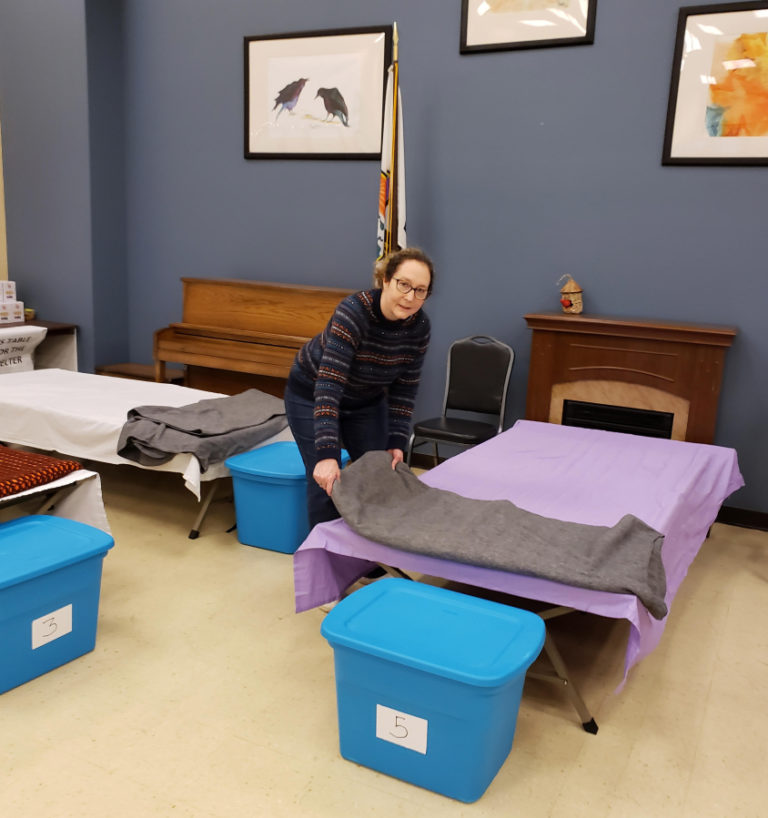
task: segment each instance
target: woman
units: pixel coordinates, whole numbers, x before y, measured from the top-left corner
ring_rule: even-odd
[[[392,455],[392,468],[402,461],[410,434],[410,423],[423,361],[430,339],[430,321],[421,308],[432,290],[434,272],[431,260],[418,248],[405,248],[376,263],[374,289],[357,292],[340,302],[324,331],[306,343],[297,354],[290,373],[284,397],[288,421],[306,467],[309,526],[339,517],[330,496],[334,482],[341,478],[340,454],[343,446],[354,461],[370,450],[386,450]]]

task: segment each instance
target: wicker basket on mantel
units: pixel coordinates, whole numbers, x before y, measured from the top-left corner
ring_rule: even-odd
[[[567,278],[567,280],[560,290],[561,296],[560,301],[563,312],[571,314],[580,314],[583,309],[583,291],[574,279],[569,274],[560,279]]]

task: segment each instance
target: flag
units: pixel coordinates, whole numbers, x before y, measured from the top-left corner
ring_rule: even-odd
[[[394,56],[393,64],[389,67],[385,99],[385,107],[382,140],[382,149],[379,194],[377,242],[379,260],[391,252],[407,247],[406,232],[405,176],[405,162],[403,142],[403,125],[402,102],[398,79],[397,46],[397,35],[395,27]]]

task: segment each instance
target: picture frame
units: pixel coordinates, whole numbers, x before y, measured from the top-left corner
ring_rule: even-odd
[[[386,75],[391,61],[393,26],[385,26],[299,32],[244,37],[244,146],[246,159],[380,159]]]
[[[593,44],[594,38],[597,0],[462,0],[461,21],[460,54],[529,48]]]
[[[679,10],[662,156],[662,165],[767,165],[768,159],[768,82],[752,58],[761,57],[764,65],[768,57],[768,0],[684,7]]]

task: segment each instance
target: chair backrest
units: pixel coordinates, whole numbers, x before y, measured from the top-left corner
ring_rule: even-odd
[[[514,351],[508,345],[489,336],[473,336],[453,342],[449,349],[443,415],[450,409],[499,415],[499,430],[503,422],[509,382],[514,359]]]

